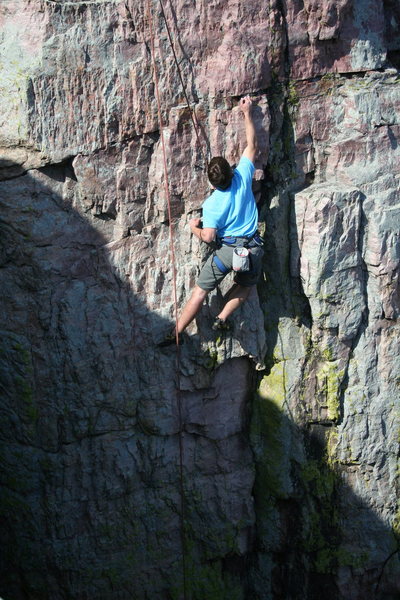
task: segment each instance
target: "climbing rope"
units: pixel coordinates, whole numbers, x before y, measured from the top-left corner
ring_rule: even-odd
[[[188,96],[186,88],[182,74],[179,62],[177,58],[173,41],[169,25],[166,16],[162,0],[159,0],[161,11],[166,28],[170,45],[181,84],[187,105],[193,125],[199,146],[204,161],[205,167],[207,164],[207,157],[203,150],[202,144],[199,133],[200,125],[199,125],[195,111],[192,108]]]
[[[177,397],[179,428],[179,468],[180,490],[180,521],[181,543],[182,574],[183,580],[183,599],[187,600],[186,556],[185,549],[186,544],[185,525],[185,502],[183,468],[183,438],[184,434],[183,430],[182,407],[180,388],[180,353],[179,336],[177,331],[178,321],[178,310],[176,276],[176,264],[174,244],[174,234],[172,220],[171,202],[169,188],[169,183],[165,144],[164,139],[164,130],[161,109],[161,103],[159,89],[159,84],[155,56],[155,48],[153,23],[150,4],[150,0],[147,0],[147,7],[150,36],[151,53],[154,83],[156,95],[160,134],[163,156],[164,180],[168,211],[170,247],[172,268],[173,291],[175,323],[177,370]]]

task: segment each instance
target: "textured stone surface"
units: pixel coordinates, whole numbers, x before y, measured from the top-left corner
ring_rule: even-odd
[[[356,72],[367,71],[381,68],[385,64],[387,48],[386,44],[385,3],[372,0],[345,0],[321,2],[310,0],[300,1],[296,0],[287,4],[287,27],[292,77],[304,79],[330,72]],[[394,11],[390,9],[389,14],[393,17]]]
[[[208,193],[203,154],[223,154],[234,164],[243,150],[244,127],[237,103],[241,94],[253,93],[260,149],[254,186],[267,245],[262,281],[235,318],[233,333],[217,336],[210,326],[232,278],[209,297],[177,358],[175,351],[155,347],[174,319],[173,282],[161,141],[151,64],[148,3],[115,0],[93,1],[9,0],[0,6],[0,150],[0,281],[1,485],[1,596],[6,600],[124,600],[184,598],[184,570],[187,596],[193,599],[297,599],[357,600],[372,596],[393,600],[400,594],[398,478],[399,468],[399,227],[400,149],[399,9],[395,1],[285,2],[182,2],[164,5],[177,55],[201,132],[197,140],[177,74],[159,5],[151,1],[169,177],[179,307],[187,298],[207,250],[189,235],[188,222]]]

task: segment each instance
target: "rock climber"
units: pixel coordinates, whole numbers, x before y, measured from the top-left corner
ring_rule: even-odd
[[[244,116],[246,139],[246,146],[237,167],[233,171],[225,157],[213,157],[207,166],[208,178],[215,191],[202,204],[202,218],[192,218],[189,223],[191,231],[199,240],[208,244],[215,243],[217,248],[208,259],[202,268],[196,284],[178,319],[177,328],[180,343],[182,343],[181,334],[196,316],[209,292],[214,290],[217,286],[232,269],[233,254],[236,247],[248,248],[250,260],[249,270],[236,272],[234,283],[226,295],[224,307],[214,320],[213,329],[229,329],[228,317],[247,299],[251,289],[257,282],[261,271],[262,247],[262,240],[257,231],[258,213],[252,189],[252,179],[255,168],[254,164],[258,148],[257,139],[252,112],[253,103],[248,95],[240,100],[239,106]],[[175,327],[158,346],[165,346],[176,343]]]

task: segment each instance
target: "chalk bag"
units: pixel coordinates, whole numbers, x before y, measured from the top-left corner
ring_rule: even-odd
[[[249,271],[250,267],[249,250],[243,247],[234,247],[232,266],[233,270],[237,272]]]

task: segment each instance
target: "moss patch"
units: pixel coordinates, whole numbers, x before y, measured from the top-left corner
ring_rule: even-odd
[[[287,102],[290,114],[293,118],[295,116],[296,110],[300,103],[300,99],[299,94],[297,90],[295,81],[290,81],[288,85],[287,92]]]
[[[322,399],[327,407],[328,418],[334,422],[338,421],[340,417],[340,405],[341,385],[346,371],[338,369],[338,361],[331,361],[323,364],[317,374],[317,378],[319,382],[319,390],[322,396]]]
[[[304,526],[304,536],[303,547],[309,556],[312,570],[320,574],[335,574],[339,567],[345,566],[355,568],[362,568],[368,559],[368,554],[364,552],[353,553],[348,550],[341,545],[342,531],[341,532],[340,501],[342,480],[337,469],[337,464],[333,457],[337,442],[337,432],[329,432],[325,455],[320,459],[310,459],[302,466],[301,477],[305,500],[303,512]]]
[[[255,495],[261,500],[267,496],[280,497],[285,496],[282,478],[282,465],[284,458],[284,448],[282,443],[283,409],[286,394],[285,387],[285,369],[284,360],[273,366],[270,373],[262,379],[259,390],[254,402],[251,429],[251,436],[252,446],[256,456],[257,473],[255,487]]]
[[[399,500],[396,513],[393,520],[392,525],[392,530],[395,537],[398,543],[400,543],[400,500]]]

